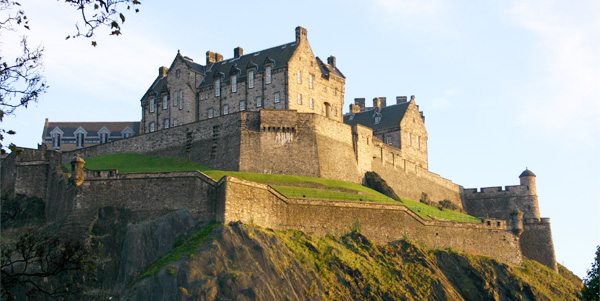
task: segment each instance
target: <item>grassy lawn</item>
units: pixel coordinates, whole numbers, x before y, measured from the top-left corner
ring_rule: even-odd
[[[205,165],[182,158],[160,157],[154,157],[137,154],[114,154],[88,158],[87,157],[85,167],[90,170],[99,170],[116,169],[121,173],[135,173],[181,171],[201,171],[216,181],[220,180],[223,176],[228,175],[256,182],[268,184],[282,194],[288,197],[299,197],[359,201],[390,203],[400,203],[370,188],[354,183],[338,180],[301,176],[240,172],[216,170]],[[424,219],[431,220],[431,216],[455,221],[476,222],[482,221],[468,215],[445,209],[443,211],[428,205],[402,198],[402,203]]]

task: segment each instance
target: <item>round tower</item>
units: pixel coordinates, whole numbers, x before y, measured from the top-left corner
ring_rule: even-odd
[[[520,179],[520,185],[524,186],[528,186],[529,192],[529,194],[536,195],[537,195],[536,188],[536,181],[535,183],[536,176],[534,173],[526,168],[526,170],[521,173],[519,177]]]

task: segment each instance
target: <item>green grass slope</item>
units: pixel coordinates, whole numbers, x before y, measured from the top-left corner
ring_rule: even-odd
[[[147,156],[138,154],[126,153],[122,154],[115,154],[86,158],[85,167],[90,170],[118,169],[120,173],[137,173],[183,171],[201,171],[216,181],[227,175],[270,185],[279,192],[288,197],[298,197],[343,200],[391,203],[401,203],[423,218],[428,220],[432,217],[456,221],[471,222],[481,222],[481,220],[466,214],[446,209],[442,210],[422,203],[402,198],[400,202],[386,196],[370,188],[354,183],[338,180],[301,176],[274,174],[266,174],[217,170],[202,164],[182,158],[160,157]]]

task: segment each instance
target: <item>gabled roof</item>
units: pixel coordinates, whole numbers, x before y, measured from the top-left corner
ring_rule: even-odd
[[[405,103],[397,104],[389,106],[384,107],[379,110],[379,114],[381,114],[381,119],[379,124],[375,124],[375,116],[376,112],[372,109],[353,114],[355,116],[350,120],[352,114],[348,114],[344,115],[344,123],[351,125],[359,124],[370,128],[376,130],[385,129],[399,126],[401,121],[405,114],[410,103],[409,101]]]
[[[140,122],[128,121],[130,122],[48,122],[45,129],[44,138],[51,138],[51,132],[57,127],[63,131],[63,137],[75,137],[75,132],[79,127],[83,128],[87,132],[87,136],[98,136],[98,131],[105,127],[111,132],[109,136],[120,136],[123,134],[120,132],[124,130],[128,127],[133,130],[134,135],[140,132]]]
[[[345,79],[345,77],[337,67],[332,67],[332,66],[328,64],[323,62],[319,57],[316,57],[317,62],[321,70],[322,74],[326,75],[327,79],[329,76],[329,74],[334,74],[341,77]]]
[[[298,44],[294,41],[289,43],[263,50],[243,55],[238,58],[233,58],[210,64],[207,68],[205,79],[199,86],[200,87],[210,85],[214,83],[215,74],[221,73],[228,79],[230,75],[230,71],[234,66],[240,70],[238,79],[246,78],[248,69],[252,68],[256,68],[256,72],[264,72],[266,63],[273,63],[273,69],[275,69],[286,66],[289,60],[295,51]]]

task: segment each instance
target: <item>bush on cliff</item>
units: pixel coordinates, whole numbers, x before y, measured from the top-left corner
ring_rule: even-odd
[[[387,196],[395,200],[402,201],[396,194],[392,188],[388,185],[386,181],[382,178],[375,172],[369,172],[371,171],[365,173],[365,178],[366,186]]]

